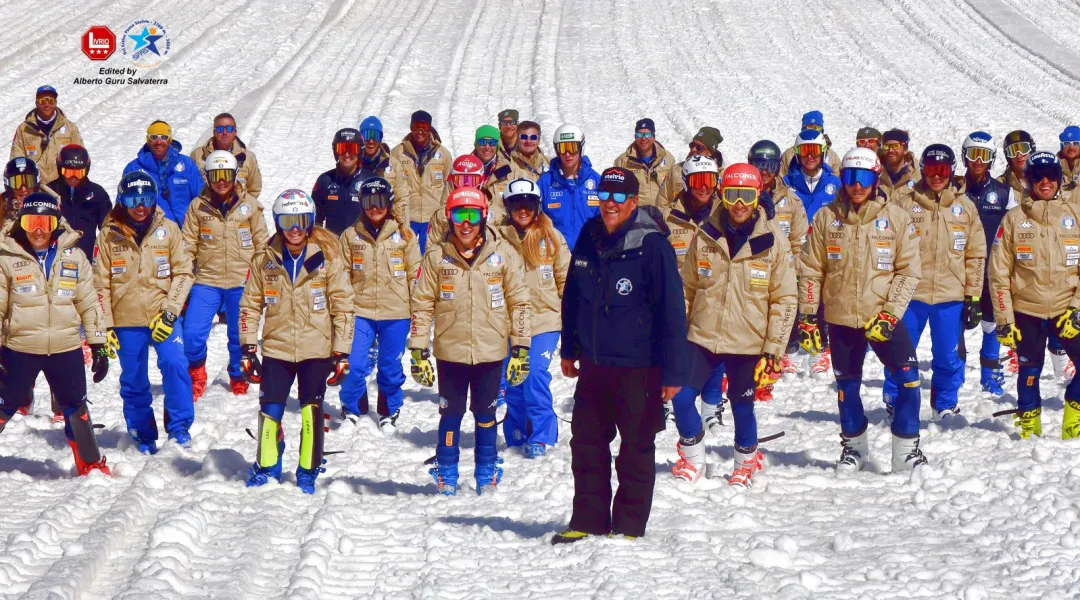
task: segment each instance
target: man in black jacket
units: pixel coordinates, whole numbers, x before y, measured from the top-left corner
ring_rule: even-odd
[[[99,185],[89,180],[90,158],[86,149],[82,145],[70,144],[62,148],[57,158],[58,178],[48,183],[47,187],[59,197],[62,217],[72,227],[83,234],[77,245],[90,260],[95,258],[94,250],[98,231],[112,208],[112,204],[109,194]]]
[[[562,303],[562,374],[577,378],[571,445],[575,492],[573,514],[568,529],[554,537],[552,543],[570,543],[591,535],[614,533],[634,537],[643,536],[651,509],[655,472],[655,435],[665,427],[663,404],[673,398],[686,379],[687,329],[683,289],[675,255],[660,211],[651,206],[638,207],[638,180],[628,169],[612,168],[603,172],[599,186],[600,215],[588,220],[574,248]],[[622,439],[616,463],[620,487],[612,505],[610,445],[618,430]]]

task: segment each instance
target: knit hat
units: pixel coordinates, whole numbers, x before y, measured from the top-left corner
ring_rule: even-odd
[[[146,131],[147,136],[154,135],[164,135],[171,139],[172,139],[172,132],[171,127],[168,123],[159,120],[150,124]]]
[[[601,175],[598,191],[602,192],[619,193],[624,193],[631,196],[636,196],[639,191],[639,184],[635,175],[627,169],[619,167],[612,167],[605,170]]]
[[[655,134],[655,126],[654,121],[650,118],[645,118],[638,120],[635,126],[635,131],[643,129],[647,130]]]
[[[823,129],[823,115],[820,111],[814,110],[815,111],[810,111],[804,114],[802,118],[802,126],[806,128],[811,126],[815,126]]]
[[[432,121],[432,117],[427,111],[419,110],[413,113],[412,112],[410,123],[426,123],[430,124]]]
[[[723,141],[723,137],[718,129],[706,126],[700,128],[693,138],[705,146],[714,154],[719,154],[720,151],[719,146]]]
[[[482,125],[476,130],[475,139],[477,142],[482,139],[487,138],[498,140],[500,136],[499,130],[495,127],[490,125]]]
[[[896,129],[892,129],[883,133],[883,143],[894,142],[899,142],[905,144],[905,145],[909,143],[909,134],[902,130]]]
[[[381,122],[376,116],[367,116],[360,124],[359,131],[377,131],[381,136],[383,133],[383,127]]]

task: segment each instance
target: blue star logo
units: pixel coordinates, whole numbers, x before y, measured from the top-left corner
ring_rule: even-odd
[[[134,40],[136,44],[133,51],[137,51],[145,47],[156,55],[160,56],[160,53],[156,46],[156,42],[162,38],[162,35],[152,35],[147,27],[144,26],[140,34],[132,35],[128,35],[130,39]]]

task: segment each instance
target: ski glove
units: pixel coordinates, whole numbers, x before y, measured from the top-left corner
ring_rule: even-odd
[[[332,371],[327,381],[327,385],[332,387],[341,385],[344,380],[350,371],[349,358],[347,354],[335,352],[331,358],[331,365]]]
[[[798,324],[799,334],[799,343],[801,347],[809,353],[817,355],[822,352],[824,348],[821,332],[818,324],[818,320],[816,314],[803,314]]]
[[[1068,308],[1066,312],[1059,317],[1056,324],[1059,330],[1059,336],[1063,339],[1074,339],[1080,332],[1080,310],[1073,308]]]
[[[782,373],[782,359],[776,355],[770,354],[764,354],[755,367],[754,376],[755,382],[760,386],[770,385],[778,381]]]
[[[430,387],[434,384],[435,378],[435,373],[430,358],[429,350],[425,348],[423,349],[413,349],[411,352],[411,375],[414,381],[420,385],[426,387]]]
[[[522,346],[513,346],[510,352],[510,357],[507,364],[505,377],[510,386],[516,386],[521,384],[528,376],[530,368],[529,353],[529,348]]]
[[[964,300],[964,305],[962,309],[962,322],[965,330],[972,330],[980,325],[982,318],[982,314],[979,297],[969,297]]]
[[[172,334],[177,317],[176,315],[164,309],[152,319],[149,326],[151,330],[151,337],[154,342],[161,343],[166,341]]]
[[[1020,331],[1014,323],[1010,323],[997,326],[996,337],[1000,343],[1010,348],[1015,349],[1018,342],[1022,340],[1022,336]]]
[[[100,383],[106,377],[109,366],[109,362],[107,345],[97,344],[90,344],[92,357],[91,370],[93,374],[93,383]]]
[[[869,320],[865,326],[865,337],[872,342],[885,342],[891,339],[895,330],[898,321],[896,317],[887,311],[882,311],[876,317]]]
[[[243,378],[249,383],[256,384],[261,384],[261,363],[257,354],[257,346],[252,344],[242,346],[241,351],[241,355],[240,366]]]
[[[106,342],[105,346],[108,358],[113,359],[118,358],[116,353],[120,348],[120,343],[117,335],[113,328],[108,328],[106,334]]]

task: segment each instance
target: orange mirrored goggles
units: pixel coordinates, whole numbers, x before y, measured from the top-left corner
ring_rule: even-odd
[[[235,182],[236,172],[230,169],[215,169],[207,172],[207,181],[212,184],[220,182],[226,182],[230,183]]]
[[[56,105],[56,98],[51,96],[41,96],[36,99],[36,103],[44,105]]]
[[[361,148],[360,143],[355,141],[341,141],[334,144],[334,153],[339,156],[344,155],[351,155],[358,156]]]
[[[812,157],[821,156],[823,149],[823,147],[817,144],[803,144],[798,146],[797,147],[797,152],[799,156]]]
[[[715,187],[718,181],[718,174],[710,172],[700,172],[698,173],[693,173],[688,176],[686,182],[689,189],[707,188],[710,189]]]
[[[65,167],[61,168],[61,177],[68,178],[74,178],[81,179],[87,176],[88,170],[87,168],[74,168]]]
[[[857,139],[856,143],[858,147],[867,148],[876,148],[880,146],[878,138],[865,138],[863,139]]]
[[[722,199],[725,206],[729,208],[740,203],[748,207],[752,207],[756,206],[759,194],[755,188],[735,187],[728,187],[723,190]]]
[[[558,142],[555,146],[557,154],[576,154],[580,152],[581,146],[579,142]]]
[[[46,233],[54,231],[57,226],[57,217],[48,215],[27,214],[20,217],[20,226],[24,232],[32,232],[39,229]]]

